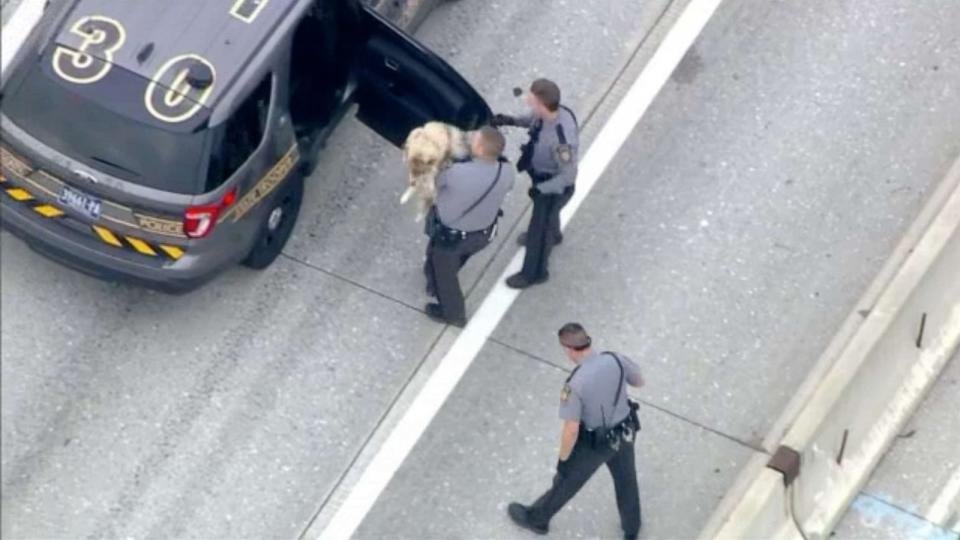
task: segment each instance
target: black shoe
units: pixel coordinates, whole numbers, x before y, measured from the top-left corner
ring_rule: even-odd
[[[465,318],[461,319],[451,319],[444,316],[440,304],[434,303],[428,303],[425,307],[425,313],[430,319],[442,324],[447,324],[461,328],[465,327],[467,321]]]
[[[624,538],[626,540],[637,540],[638,536],[637,534],[633,534],[631,535],[625,535]]]
[[[520,246],[526,246],[528,236],[526,232],[521,232],[517,239],[517,244]],[[560,245],[563,241],[563,237],[562,233],[553,235],[553,245]]]
[[[549,278],[549,274],[545,274],[541,277],[535,280],[528,280],[521,272],[509,277],[506,281],[507,286],[514,289],[524,289],[528,287],[546,282]]]
[[[520,527],[531,531],[537,534],[544,535],[548,533],[548,526],[540,526],[536,525],[530,521],[529,512],[529,508],[519,503],[513,502],[508,505],[508,515],[514,523]]]

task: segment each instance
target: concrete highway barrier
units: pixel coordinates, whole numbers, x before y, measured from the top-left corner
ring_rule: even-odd
[[[769,455],[760,455],[749,463],[700,535],[705,539],[815,539],[826,538],[939,375],[960,342],[960,162],[958,158],[871,287],[858,304],[763,444]]]

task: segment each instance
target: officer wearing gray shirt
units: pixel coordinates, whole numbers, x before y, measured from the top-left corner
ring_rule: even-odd
[[[617,425],[627,418],[630,411],[628,400],[623,397],[627,384],[639,386],[642,382],[638,366],[628,357],[611,353],[594,353],[580,361],[563,390],[559,415],[562,420],[579,422],[586,431],[595,431],[599,428]],[[615,397],[611,397],[611,389],[620,388],[621,399],[615,401]]]
[[[504,161],[491,160],[478,157],[472,160],[453,164],[439,175],[436,180],[437,193],[435,203],[440,221],[449,228],[469,232],[482,230],[488,227],[497,219],[501,204],[514,185],[515,173],[512,166]],[[501,175],[498,182],[493,182],[497,174]],[[492,190],[484,196],[487,190],[492,185]],[[481,201],[472,208],[476,201]]]
[[[518,243],[527,246],[522,271],[508,278],[507,286],[520,289],[546,281],[549,277],[548,260],[553,246],[562,242],[559,213],[573,196],[578,167],[579,147],[579,129],[577,120],[572,110],[560,104],[560,90],[554,82],[544,79],[534,81],[527,96],[527,101],[531,109],[531,114],[515,118],[501,114],[495,115],[491,123],[495,125],[510,125],[528,128],[529,140],[522,148],[522,153],[518,163],[518,170],[528,172],[532,181],[532,186],[528,193],[533,200],[533,210],[528,231],[520,235]]]
[[[606,465],[613,478],[617,503],[625,538],[636,538],[641,525],[641,514],[634,453],[635,436],[640,427],[636,413],[637,405],[626,397],[627,385],[638,387],[644,385],[639,368],[632,360],[621,354],[609,352],[597,353],[592,349],[591,338],[579,323],[567,323],[558,332],[560,343],[568,357],[576,366],[561,390],[560,418],[564,421],[557,472],[552,487],[530,506],[512,502],[508,507],[508,515],[519,526],[541,534],[548,532],[550,520],[579,490],[601,465]]]
[[[570,109],[560,105],[556,111],[556,115],[539,118],[530,113],[516,119],[516,126],[529,128],[534,127],[539,130],[538,138],[533,146],[530,161],[530,169],[537,178],[535,186],[539,194],[561,195],[569,188],[574,186],[578,170],[579,142],[579,129],[575,115]],[[569,150],[569,155],[561,158],[557,149],[565,145]]]
[[[427,221],[428,244],[424,271],[427,283],[427,293],[437,299],[437,303],[428,303],[425,307],[426,313],[432,320],[461,327],[466,324],[464,299],[457,275],[460,269],[470,257],[487,246],[494,237],[502,203],[516,180],[513,166],[501,156],[505,145],[504,135],[489,125],[471,136],[472,160],[452,164],[436,178],[437,193],[434,207]]]

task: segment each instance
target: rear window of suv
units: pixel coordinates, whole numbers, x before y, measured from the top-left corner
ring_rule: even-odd
[[[220,186],[242,167],[260,145],[264,137],[271,96],[272,75],[267,74],[258,85],[223,125],[215,130],[212,146],[210,164],[208,169],[206,189],[210,191]]]
[[[61,79],[52,71],[49,50],[37,62],[27,61],[20,66],[7,85],[2,105],[2,112],[22,129],[50,147],[93,168],[134,183],[161,190],[183,194],[199,194],[206,188],[210,132],[207,128],[209,110],[203,109],[187,121],[176,124],[166,124],[151,118],[144,107],[144,90],[149,81],[127,70],[114,66],[105,77],[94,84],[75,84]]]

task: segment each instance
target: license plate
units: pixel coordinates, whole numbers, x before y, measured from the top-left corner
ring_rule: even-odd
[[[91,196],[67,186],[63,186],[59,195],[58,199],[60,203],[73,209],[93,219],[99,219],[102,212],[102,201],[95,197]]]

